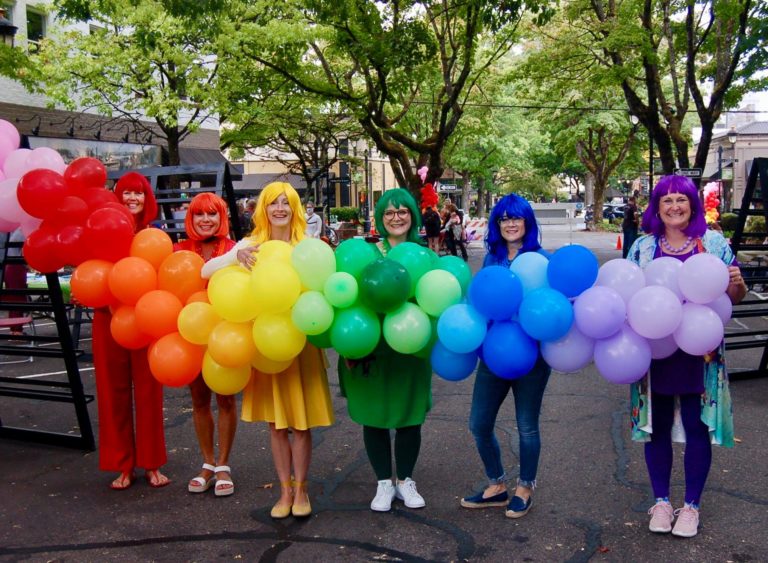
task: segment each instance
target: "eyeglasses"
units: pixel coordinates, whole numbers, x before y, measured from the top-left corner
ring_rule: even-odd
[[[383,216],[387,219],[392,219],[396,216],[401,219],[404,219],[410,216],[410,210],[406,208],[402,208],[395,210],[388,210],[384,212]]]
[[[510,224],[520,224],[524,223],[525,219],[521,217],[510,217],[504,216],[499,218],[497,222],[499,225]]]

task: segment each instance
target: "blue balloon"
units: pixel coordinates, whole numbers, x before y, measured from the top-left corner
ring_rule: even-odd
[[[567,334],[574,321],[574,314],[572,305],[563,294],[551,288],[539,288],[526,295],[520,307],[519,320],[524,331],[534,339],[546,342],[557,340]]]
[[[464,354],[456,353],[451,351],[438,341],[432,349],[430,358],[433,371],[439,376],[449,381],[459,381],[465,379],[471,375],[475,369],[478,358],[476,351]]]
[[[446,309],[438,319],[437,328],[439,341],[448,349],[456,353],[471,353],[481,346],[486,335],[487,321],[475,308],[467,304],[456,304]]]
[[[547,270],[547,277],[550,287],[559,291],[567,297],[576,297],[585,290],[593,286],[597,278],[599,267],[597,258],[592,251],[581,245],[570,245],[559,248],[550,258]]]
[[[524,376],[534,367],[538,357],[538,344],[522,330],[520,324],[514,321],[502,321],[493,323],[487,333],[482,349],[482,354],[485,362],[491,372],[504,379],[514,379]]]
[[[469,298],[474,307],[485,317],[492,320],[510,320],[517,312],[523,297],[523,287],[521,281],[510,269],[499,266],[490,266],[480,270],[474,277],[469,288]]]
[[[523,285],[524,295],[535,289],[548,286],[547,277],[548,258],[537,252],[527,252],[518,255],[510,265],[510,270],[517,275]]]

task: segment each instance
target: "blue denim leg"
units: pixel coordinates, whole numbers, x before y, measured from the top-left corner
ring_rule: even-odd
[[[520,466],[520,483],[527,486],[535,483],[541,448],[541,442],[539,430],[539,419],[543,397],[551,371],[549,367],[540,356],[535,366],[528,374],[511,382],[514,398],[517,424],[519,436]]]
[[[505,474],[501,459],[500,448],[494,430],[497,414],[511,387],[511,381],[505,380],[494,375],[489,371],[485,363],[481,361],[477,370],[473,393],[469,423],[469,428],[475,439],[477,449],[483,463],[487,477],[491,483],[499,483],[504,481]]]

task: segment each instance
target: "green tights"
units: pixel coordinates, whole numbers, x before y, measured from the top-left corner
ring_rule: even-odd
[[[363,426],[363,432],[364,442],[367,454],[378,480],[390,479],[392,475],[392,454],[390,430],[386,429]],[[395,443],[395,461],[397,477],[400,481],[411,477],[419,454],[421,441],[421,425],[396,428]]]

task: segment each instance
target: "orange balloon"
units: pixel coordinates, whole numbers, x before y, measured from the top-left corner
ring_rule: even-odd
[[[115,263],[109,275],[109,287],[113,295],[123,303],[127,305],[135,305],[139,298],[148,292],[157,289],[157,274],[152,264],[143,258],[130,256],[122,259]]]
[[[152,338],[140,331],[137,325],[134,307],[126,305],[123,305],[114,312],[110,324],[110,330],[115,341],[122,347],[132,350],[137,350],[145,347],[150,344]]]
[[[185,304],[189,304],[193,302],[199,302],[210,303],[208,297],[207,290],[200,290],[202,291],[197,291],[188,297]]]
[[[175,332],[163,336],[151,345],[148,350],[148,357],[150,370],[154,377],[165,386],[180,387],[189,384],[197,378],[201,370],[205,347],[192,344],[182,338],[179,333]]]
[[[186,302],[193,293],[206,289],[206,281],[200,275],[204,262],[203,258],[191,251],[178,251],[165,258],[158,269],[158,288],[174,293],[182,302]]]
[[[112,304],[115,300],[109,288],[108,279],[113,263],[102,260],[88,260],[78,265],[71,278],[70,283],[72,296],[80,303],[89,307],[104,307]]]
[[[135,310],[137,326],[142,332],[154,338],[160,338],[168,334],[177,332],[177,318],[183,307],[182,302],[172,293],[162,290],[153,290],[143,295],[136,303]]]
[[[134,235],[130,248],[130,256],[140,257],[149,262],[156,271],[159,268],[164,259],[173,253],[173,244],[171,239],[168,234],[159,229],[150,228],[148,229],[143,229]]]
[[[221,366],[231,368],[247,365],[250,367],[250,361],[255,349],[255,344],[252,337],[252,323],[238,323],[223,321],[216,325],[210,333],[208,339],[208,352],[213,360]]]

